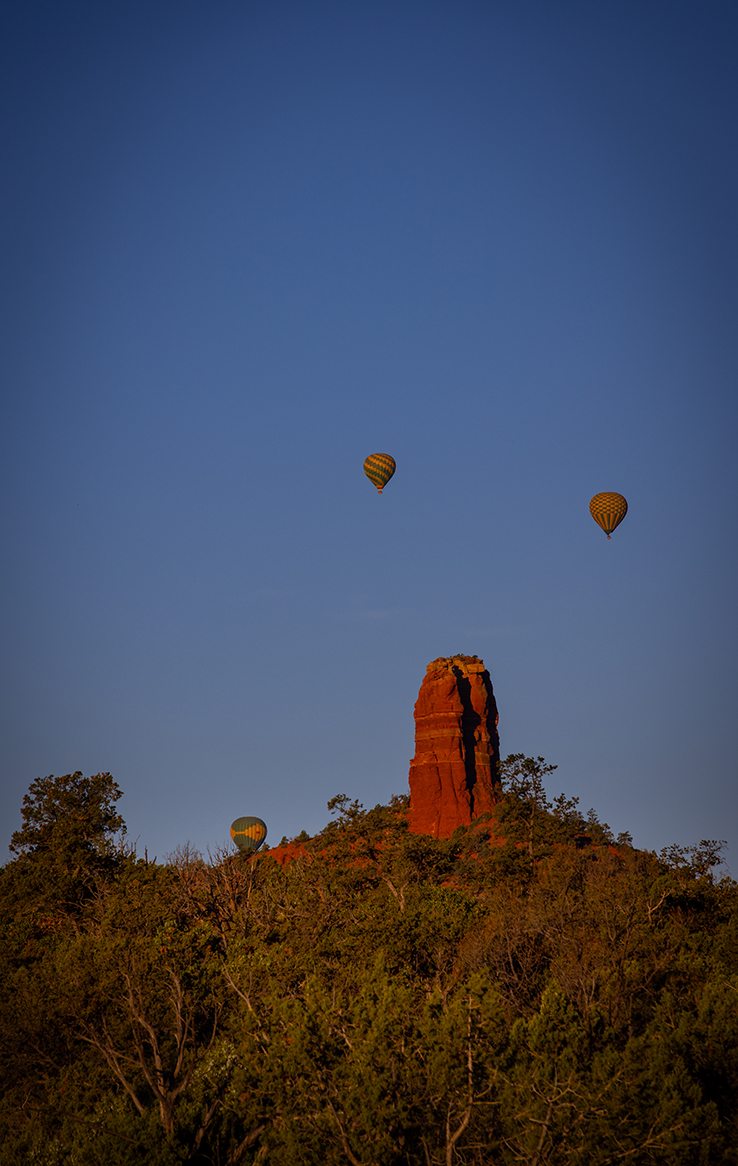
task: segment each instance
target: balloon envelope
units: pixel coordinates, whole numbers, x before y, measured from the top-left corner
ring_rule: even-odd
[[[377,488],[381,495],[383,488],[394,474],[396,467],[395,459],[389,454],[378,453],[368,456],[365,460],[363,465],[364,471],[367,476]]]
[[[605,492],[595,495],[591,500],[589,506],[590,512],[593,518],[604,531],[609,539],[611,534],[625,517],[628,509],[627,501],[621,494],[613,492]]]
[[[263,820],[257,817],[240,817],[233,822],[230,829],[231,838],[242,853],[248,855],[256,852],[265,840],[267,833],[267,828]]]

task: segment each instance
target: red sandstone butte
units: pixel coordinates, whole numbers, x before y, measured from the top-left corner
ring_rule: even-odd
[[[473,655],[434,659],[428,666],[415,707],[415,755],[410,764],[409,831],[447,839],[458,826],[468,825],[481,814],[492,811],[499,800],[497,710],[490,677],[482,661]]]

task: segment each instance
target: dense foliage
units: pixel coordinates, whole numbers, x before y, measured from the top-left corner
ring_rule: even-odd
[[[712,878],[720,847],[713,843],[656,854],[634,850],[626,834],[616,840],[593,813],[584,821],[573,799],[548,800],[542,781],[552,770],[542,760],[513,756],[504,765],[505,794],[494,823],[480,821],[446,841],[408,834],[403,797],[369,811],[341,796],[328,803],[336,818],[317,837],[292,843],[284,866],[269,852],[249,861],[223,852],[207,862],[185,845],[164,864],[142,860],[122,843],[117,788],[109,774],[41,779],[28,792],[11,862],[0,871],[2,926],[0,1017],[3,1045],[0,1145],[7,1166],[129,1166],[183,1163],[366,1166],[478,1164],[577,1166],[738,1163],[738,889],[733,880]]]

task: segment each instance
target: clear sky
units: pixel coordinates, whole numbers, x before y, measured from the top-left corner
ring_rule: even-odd
[[[233,818],[254,813],[268,821],[270,842],[325,824],[327,799],[342,791],[370,806],[406,790],[415,700],[428,662],[441,655],[479,654],[489,668],[499,706],[502,751],[540,755],[560,767],[551,782],[647,849],[725,837],[738,875],[736,497],[738,7],[733,3],[632,0],[259,0],[130,0],[125,4],[9,0],[2,13],[2,309],[3,641],[2,850],[20,822],[21,797],[37,775],[109,770],[120,783],[130,838],[160,858],[188,839],[201,850],[225,842]],[[612,489],[627,496],[630,512],[609,543],[587,512],[591,495]],[[398,471],[381,498],[362,472],[363,458],[380,450],[396,457]]]

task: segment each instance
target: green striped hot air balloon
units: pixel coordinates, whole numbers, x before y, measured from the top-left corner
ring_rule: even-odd
[[[615,492],[605,492],[595,495],[591,500],[589,506],[590,512],[593,518],[603,530],[609,539],[612,533],[625,517],[629,506],[624,496]]]
[[[396,467],[395,459],[390,455],[381,453],[376,453],[367,457],[363,464],[364,472],[381,494],[384,487],[394,474]]]
[[[264,841],[267,835],[267,827],[263,820],[257,817],[240,817],[233,822],[230,828],[231,837],[241,853],[248,857],[257,851]]]

